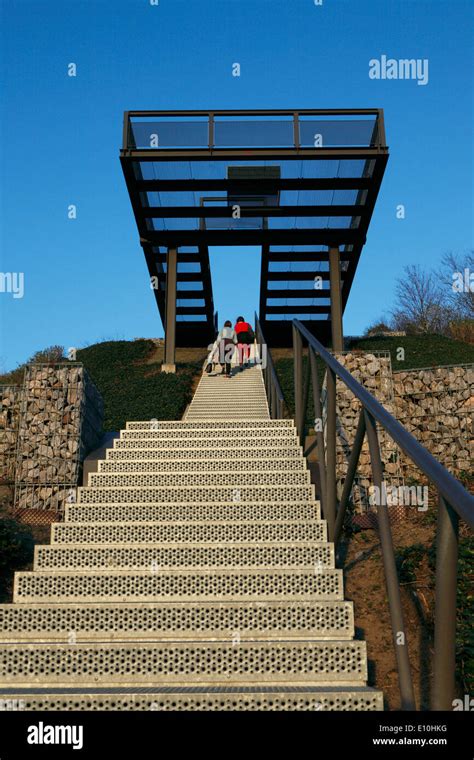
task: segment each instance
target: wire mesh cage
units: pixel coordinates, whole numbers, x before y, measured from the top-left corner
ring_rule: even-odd
[[[21,386],[5,385],[0,385],[0,483],[10,484],[14,482],[15,478],[16,451],[19,422],[21,396],[22,392]]]
[[[21,399],[16,454],[15,491],[15,509],[25,517],[25,510],[39,510],[56,514],[62,513],[66,502],[74,499],[75,489],[81,477],[82,463],[86,454],[98,445],[102,433],[103,403],[100,394],[82,364],[69,362],[56,364],[31,364],[26,367],[23,393]]]
[[[445,467],[457,477],[471,471],[474,458],[474,365],[447,366],[396,372],[394,376],[398,419]],[[423,478],[421,474],[408,458],[402,455],[402,471],[408,480]]]
[[[399,490],[404,483],[399,449],[385,430],[378,428],[381,455],[388,488],[384,493],[379,494],[375,493],[368,443],[365,438],[362,448],[352,491],[353,508],[356,515],[355,520],[361,526],[373,524],[372,516],[376,513],[378,500],[385,499],[390,512],[395,519],[405,515],[405,507],[396,496],[403,493]],[[355,351],[337,353],[337,360],[393,414],[395,409],[395,400],[390,352],[383,351],[367,353]],[[342,383],[337,383],[336,415],[336,467],[338,490],[341,494],[348,467],[349,460],[362,406],[360,402]]]

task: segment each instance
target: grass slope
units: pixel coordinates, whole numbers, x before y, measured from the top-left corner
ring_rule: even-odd
[[[104,399],[104,430],[118,430],[125,427],[126,420],[146,420],[155,418],[165,420],[180,419],[191,397],[202,367],[206,351],[199,349],[176,349],[177,370],[176,374],[161,373],[161,364],[163,360],[163,346],[157,346],[152,340],[140,339],[132,341],[108,341],[92,345],[77,351],[77,361],[83,363]],[[19,385],[23,384],[24,365],[11,372],[0,377],[0,384],[14,384]]]
[[[412,335],[400,337],[393,336],[355,339],[348,348],[367,352],[380,351],[390,351],[393,370],[407,370],[437,366],[457,365],[474,363],[474,345],[469,344],[439,335]],[[403,348],[405,353],[404,360],[399,360],[397,354],[399,348]]]
[[[104,430],[116,430],[124,428],[127,420],[143,420],[154,419],[171,420],[180,419],[187,404],[191,399],[195,379],[203,363],[198,361],[178,363],[176,374],[161,373],[161,357],[157,354],[155,344],[149,340],[142,339],[134,341],[113,341],[94,345],[77,352],[77,360],[84,364],[102,395],[105,407]]]
[[[353,340],[350,344],[348,350],[354,351],[375,352],[384,351],[390,353],[393,371],[408,370],[438,366],[469,364],[474,363],[474,346],[460,341],[456,341],[439,335],[423,335],[421,336],[387,337],[361,338]],[[272,349],[276,370],[288,408],[293,415],[294,406],[293,350],[289,349]],[[312,396],[312,390],[310,389],[307,418],[308,422],[314,419]],[[400,347],[404,349],[405,354],[403,360],[398,359]],[[307,365],[306,355],[303,360],[303,373],[305,377]],[[323,374],[323,366],[320,362],[320,382]]]

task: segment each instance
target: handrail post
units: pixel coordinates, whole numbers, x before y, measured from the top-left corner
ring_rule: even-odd
[[[323,516],[326,512],[326,501],[327,497],[326,490],[326,459],[324,439],[323,422],[320,387],[317,368],[315,351],[309,346],[309,359],[311,370],[313,393],[313,402],[315,414],[315,422],[319,421],[318,429],[316,430],[316,434],[318,458],[318,464],[320,481],[321,497]]]
[[[326,494],[325,517],[328,527],[328,539],[330,542],[334,541],[337,496],[336,487],[336,376],[333,370],[328,367],[327,372],[327,451],[326,474]]]
[[[391,620],[393,639],[399,679],[399,685],[401,697],[401,706],[403,710],[415,710],[416,706],[412,681],[401,599],[399,583],[397,573],[390,522],[386,501],[381,456],[375,420],[371,414],[365,410],[365,422],[370,453],[374,486],[378,488],[380,497],[377,501],[377,512],[379,532]]]
[[[293,341],[294,363],[294,395],[295,417],[295,422],[298,436],[300,443],[302,443],[303,425],[302,415],[303,399],[303,347],[301,334],[297,328],[293,325]]]
[[[276,419],[277,417],[277,394],[276,387],[273,376],[272,378],[272,382],[271,405],[271,415],[272,419]]]
[[[351,492],[366,431],[365,417],[363,407],[360,412],[359,420],[354,439],[346,473],[343,490],[340,501],[336,519],[334,542],[336,549],[341,534],[345,515]]]
[[[272,419],[283,418],[285,405],[284,398],[268,345],[266,343],[259,319],[255,312],[255,332],[259,346],[259,355],[269,414]],[[264,365],[263,361],[263,346],[266,345],[266,361]]]
[[[307,410],[309,393],[310,379],[311,369],[310,365],[309,356],[304,377],[303,384],[303,399],[301,413],[302,442],[304,446],[304,437],[306,428]],[[309,354],[309,347],[308,352]]]
[[[458,516],[447,501],[439,493],[438,504],[438,512],[436,554],[436,587],[434,647],[433,678],[431,704],[431,709],[436,711],[445,710],[452,710],[455,693],[455,653],[457,586],[458,541],[459,521]]]
[[[277,404],[277,418],[279,419],[283,419],[284,414],[283,405],[283,399],[279,398],[278,397]]]

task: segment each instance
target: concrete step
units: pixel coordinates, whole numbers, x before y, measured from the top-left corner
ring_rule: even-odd
[[[128,487],[98,488],[78,487],[77,492],[77,503],[106,503],[110,504],[139,503],[181,503],[250,502],[263,502],[268,503],[293,501],[315,501],[315,485],[294,485],[290,486],[240,485],[234,487],[228,486],[197,486],[191,485],[148,487]]]
[[[307,471],[306,461],[303,457],[279,458],[260,458],[256,457],[243,459],[189,459],[159,460],[149,460],[137,459],[124,461],[120,460],[104,460],[98,462],[98,472],[103,473],[161,473],[166,474],[179,472],[188,473],[193,473],[193,477],[196,472],[210,472],[219,473],[223,472],[244,473],[250,478],[263,473],[273,471],[281,472],[286,471],[290,473]]]
[[[31,686],[32,681],[40,682],[42,687],[55,686],[69,687],[73,678],[74,685],[95,686],[152,686],[175,685],[218,686],[264,684],[268,686],[284,685],[299,686],[307,684],[329,686],[364,686],[367,678],[367,662],[365,641],[242,642],[232,645],[232,640],[224,642],[167,642],[155,641],[134,643],[104,642],[60,643],[36,641],[32,642],[0,643],[0,680],[4,685]]]
[[[117,505],[99,504],[67,504],[65,510],[65,522],[131,522],[169,521],[173,522],[196,521],[234,521],[269,521],[296,520],[300,521],[319,520],[321,516],[319,502],[313,502],[269,504],[229,502],[225,503],[207,504],[203,503],[194,505],[184,504],[121,504]]]
[[[232,640],[238,634],[241,640],[302,640],[351,639],[354,633],[353,606],[351,602],[245,602],[238,604],[230,602],[224,604],[208,602],[197,603],[123,604],[119,605],[101,604],[65,605],[43,604],[28,605],[8,604],[0,605],[0,641],[53,640],[65,642],[92,640],[138,640],[142,639],[175,640]]]
[[[198,686],[178,688],[168,687],[125,689],[90,688],[85,692],[75,689],[50,689],[46,692],[33,689],[23,692],[18,689],[2,690],[0,697],[5,703],[20,704],[23,711],[189,711],[230,711],[234,712],[247,711],[313,711],[360,711],[383,711],[383,693],[367,687],[352,687],[348,689],[329,687],[294,687],[287,685],[282,688],[270,688],[258,686],[244,688],[204,689]]]
[[[139,544],[107,544],[98,546],[93,544],[37,545],[35,549],[33,570],[41,571],[45,570],[72,571],[120,570],[160,572],[176,569],[218,569],[251,570],[275,568],[288,569],[292,568],[309,572],[324,568],[334,568],[334,551],[332,543],[314,541],[296,544],[282,543],[238,543],[226,545],[203,543],[174,544],[176,543],[145,545]]]
[[[106,461],[126,460],[131,461],[153,460],[158,461],[168,460],[172,461],[183,460],[195,461],[208,460],[227,460],[236,461],[251,458],[255,460],[272,457],[279,458],[302,458],[302,448],[297,442],[283,443],[266,447],[262,450],[259,443],[249,443],[226,447],[214,446],[210,440],[206,446],[204,441],[197,447],[192,444],[180,446],[180,448],[152,448],[136,449],[130,448],[110,449],[106,450]]]
[[[162,472],[90,473],[88,487],[96,488],[109,487],[144,487],[177,486],[192,482],[194,486],[230,486],[235,488],[253,483],[264,485],[302,485],[311,483],[310,471],[276,471],[264,472],[260,471],[236,472],[231,470],[216,472],[211,467],[210,471],[188,472],[181,468],[177,471],[171,472]]]
[[[14,576],[14,589],[13,602],[18,603],[66,603],[101,602],[106,603],[176,601],[208,602],[271,601],[343,601],[343,578],[341,569],[310,571],[267,569],[251,571],[227,570],[179,570],[160,572],[99,571],[91,572],[68,571],[16,572]]]
[[[321,520],[314,520],[306,522],[290,521],[257,522],[253,521],[242,522],[238,521],[166,522],[131,522],[51,523],[51,544],[80,543],[92,544],[171,543],[189,542],[218,543],[298,542],[327,541],[327,529],[326,522]]]

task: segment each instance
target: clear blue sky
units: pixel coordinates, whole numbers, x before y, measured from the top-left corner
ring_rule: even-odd
[[[123,110],[130,109],[383,107],[391,156],[345,316],[345,332],[355,335],[392,306],[396,279],[408,262],[435,266],[445,250],[464,251],[472,246],[472,101],[472,0],[324,0],[320,7],[311,0],[160,0],[156,7],[146,0],[1,0],[2,17],[1,106],[1,272],[25,272],[25,294],[21,300],[0,292],[1,326],[0,370],[12,369],[35,351],[50,345],[79,346],[105,339],[163,335],[119,162]],[[214,294],[220,317],[252,314],[258,306],[259,268],[256,251],[212,251]],[[384,55],[395,58],[429,59],[429,84],[420,87],[415,81],[375,80],[368,77],[369,60]],[[234,284],[231,301],[224,302],[223,290],[230,277]],[[396,204],[406,205],[406,220],[396,220]],[[77,204],[78,219],[67,219],[67,205]],[[236,277],[236,264],[245,256],[247,271]],[[77,78],[67,77],[67,64],[77,64]],[[231,66],[241,63],[241,78],[232,77]]]

